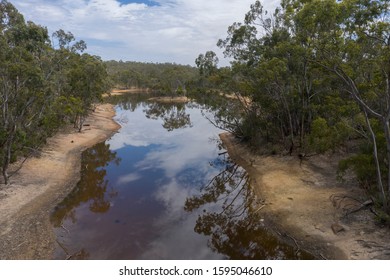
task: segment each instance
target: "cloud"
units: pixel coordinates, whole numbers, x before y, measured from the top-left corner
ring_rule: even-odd
[[[28,1],[18,0],[12,2],[27,19],[48,27],[51,33],[61,28],[72,33],[79,39],[87,41],[89,52],[98,55],[105,59],[163,62],[173,62],[193,65],[198,54],[211,50],[216,51],[222,59],[221,52],[216,46],[217,39],[225,37],[228,26],[237,21],[243,21],[244,15],[255,0],[166,0],[144,1],[88,0],[34,0]],[[268,1],[264,4],[267,9],[273,9],[280,1]]]

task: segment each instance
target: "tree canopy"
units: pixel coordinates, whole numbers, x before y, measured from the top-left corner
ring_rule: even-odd
[[[112,61],[105,62],[111,79],[114,86],[127,89],[133,87],[143,89],[147,89],[166,94],[182,94],[186,92],[187,83],[197,78],[198,74],[197,69],[193,67],[171,63],[152,63]]]
[[[20,156],[26,156],[32,151],[37,149],[61,124],[72,122],[81,130],[83,121],[91,108],[92,104],[101,98],[101,94],[109,90],[108,76],[105,66],[99,57],[83,53],[86,48],[85,41],[76,41],[72,33],[59,30],[53,34],[53,45],[50,39],[46,28],[31,22],[26,22],[23,17],[11,3],[5,0],[0,0],[0,107],[1,111],[0,122],[0,160],[4,182],[8,183],[10,175],[8,171],[9,165]]]
[[[390,102],[390,1],[386,0],[375,1],[357,0],[282,0],[280,6],[271,13],[265,11],[260,1],[253,3],[242,22],[235,22],[227,29],[227,37],[218,41],[217,45],[224,50],[224,55],[231,59],[231,67],[216,70],[208,80],[207,86],[222,92],[231,91],[237,96],[248,98],[250,102],[243,104],[240,117],[235,119],[235,133],[254,145],[263,146],[278,144],[281,149],[291,153],[298,153],[302,156],[312,153],[320,153],[342,149],[354,153],[352,158],[340,162],[340,172],[350,168],[356,171],[359,179],[371,193],[374,192],[383,208],[388,211],[390,191]],[[373,172],[364,172],[365,176],[358,176],[362,165]],[[221,80],[215,76],[224,77],[225,83],[214,82]]]

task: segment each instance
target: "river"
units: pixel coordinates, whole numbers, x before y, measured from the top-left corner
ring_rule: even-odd
[[[185,104],[164,104],[148,101],[140,95],[116,97],[116,120],[122,127],[112,138],[85,151],[82,157],[82,178],[73,191],[56,208],[50,217],[58,240],[54,259],[128,259],[290,259],[311,258],[307,254],[279,241],[266,227],[261,216],[261,205],[250,187],[250,180],[244,170],[232,162],[223,148],[218,136],[222,131],[211,124],[207,117],[211,110],[205,110],[205,106],[192,102]]]

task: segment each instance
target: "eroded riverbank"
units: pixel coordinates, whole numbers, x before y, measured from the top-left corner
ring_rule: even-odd
[[[81,133],[70,128],[57,134],[48,140],[48,144],[42,150],[39,157],[34,157],[27,160],[20,171],[10,179],[10,184],[6,186],[2,184],[0,188],[0,259],[51,259],[55,243],[55,238],[49,218],[50,213],[54,208],[74,187],[79,180],[81,156],[82,151],[108,138],[116,132],[120,127],[113,119],[115,112],[113,105],[107,104],[97,105],[96,110],[87,118],[85,127]]]
[[[334,259],[390,259],[390,229],[376,225],[373,214],[367,209],[346,216],[346,210],[359,206],[356,201],[350,199],[340,200],[336,199],[346,196],[355,198],[364,199],[361,191],[353,180],[349,182],[341,182],[336,179],[336,174],[338,158],[332,157],[318,156],[305,160],[301,165],[298,157],[282,156],[258,156],[252,153],[248,148],[241,144],[230,134],[224,133],[220,136],[229,153],[230,157],[247,171],[252,180],[252,185],[264,205],[261,212],[265,221],[283,238],[292,240],[298,248],[305,249],[319,258]]]

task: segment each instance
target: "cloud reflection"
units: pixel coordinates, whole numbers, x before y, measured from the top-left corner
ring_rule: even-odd
[[[141,178],[142,178],[140,174],[134,173],[130,173],[132,174],[123,175],[125,176],[120,176],[117,181],[117,184],[120,185],[126,184],[132,182],[139,180]]]
[[[167,177],[172,178],[186,168],[201,168],[203,172],[207,172],[208,168],[207,162],[216,157],[216,147],[209,144],[209,137],[217,137],[220,130],[211,126],[209,122],[203,117],[198,109],[186,109],[189,112],[194,123],[193,127],[176,130],[166,133],[166,131],[162,126],[162,120],[146,119],[143,111],[138,109],[133,112],[125,111],[118,112],[119,116],[127,118],[128,122],[124,124],[119,133],[114,136],[110,141],[111,148],[116,150],[128,145],[138,147],[154,144],[158,146],[150,151],[143,160],[138,163],[137,167],[142,170],[153,168],[159,168],[164,170]]]
[[[121,111],[117,114],[127,120],[120,132],[109,141],[112,148],[117,149],[126,146],[154,146],[147,153],[135,166],[140,174],[149,169],[162,169],[166,179],[156,182],[159,186],[153,195],[155,199],[164,205],[164,210],[155,221],[153,226],[158,228],[158,237],[151,241],[144,252],[139,258],[144,259],[215,259],[221,257],[208,249],[205,245],[207,238],[203,236],[195,234],[193,230],[198,214],[184,212],[183,207],[187,198],[195,194],[208,178],[214,176],[217,170],[211,168],[209,162],[215,159],[218,153],[216,145],[210,145],[210,138],[217,138],[220,130],[212,126],[202,115],[199,109],[186,108],[186,113],[190,114],[193,125],[191,128],[185,128],[169,131],[163,128],[161,119],[147,119],[143,110],[139,107],[134,111]],[[119,182],[138,179],[137,173],[133,173],[120,177]]]
[[[164,203],[165,207],[165,211],[154,224],[159,228],[160,235],[153,240],[140,258],[144,259],[217,259],[223,257],[208,249],[205,245],[207,242],[207,237],[200,235],[194,235],[193,228],[196,222],[197,217],[197,213],[190,214],[183,212],[183,206],[186,200],[194,191],[192,188],[185,188],[175,180],[160,187],[155,194],[156,199]]]

